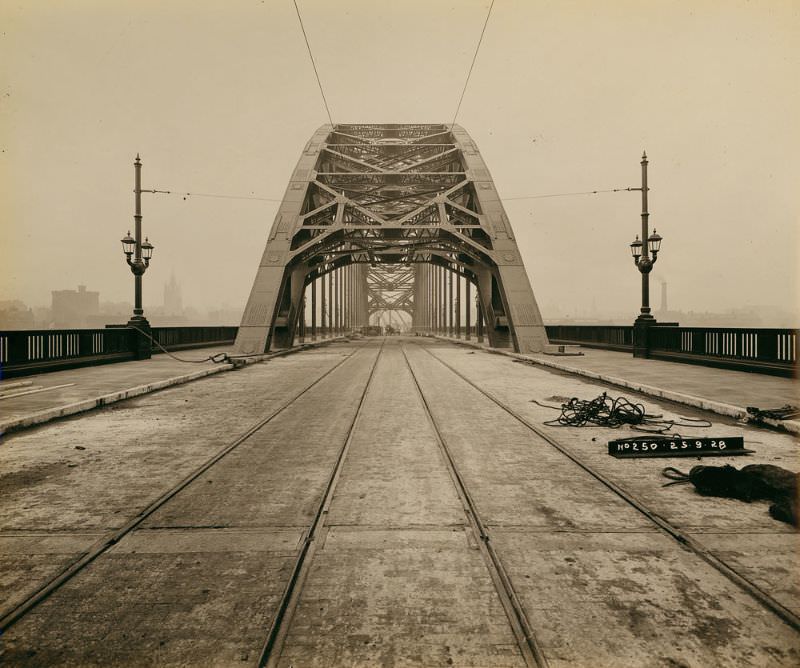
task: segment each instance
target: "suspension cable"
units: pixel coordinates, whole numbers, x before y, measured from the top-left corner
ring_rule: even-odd
[[[450,132],[452,130],[461,107],[464,97],[477,57],[484,35],[492,10],[494,4],[494,0],[492,0],[479,38],[467,76],[453,119],[451,123]]]
[[[332,127],[334,125],[320,78],[314,58],[311,49],[297,2],[297,0],[293,0],[294,5],[305,41],[310,59],[312,64],[317,81],[322,97],[326,112]]]

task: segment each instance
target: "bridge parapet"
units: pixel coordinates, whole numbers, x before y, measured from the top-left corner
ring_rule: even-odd
[[[0,331],[0,379],[91,365],[134,360],[137,333],[133,328],[109,326],[105,328],[83,329],[24,330]],[[160,345],[169,350],[177,350],[233,344],[238,328],[234,326],[194,326],[190,327],[152,327],[152,354],[162,353]]]
[[[797,344],[799,329],[785,328],[680,327],[676,325],[656,325],[651,328],[649,346],[650,358],[789,377],[797,377]],[[551,343],[577,344],[587,347],[629,352],[633,352],[633,326],[599,325],[547,325],[546,330]]]

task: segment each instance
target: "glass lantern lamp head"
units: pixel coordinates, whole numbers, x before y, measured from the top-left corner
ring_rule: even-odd
[[[637,260],[641,257],[643,244],[637,235],[634,241],[630,245],[631,253],[634,259]]]
[[[662,238],[655,229],[654,229],[652,234],[648,238],[648,247],[651,253],[655,256],[659,252],[661,244]]]
[[[128,231],[125,237],[121,241],[123,248],[124,253],[129,257],[133,254],[135,246],[135,239],[130,235],[130,231]]]
[[[154,246],[150,243],[148,238],[146,237],[144,242],[142,244],[142,256],[144,260],[148,263],[152,257]]]

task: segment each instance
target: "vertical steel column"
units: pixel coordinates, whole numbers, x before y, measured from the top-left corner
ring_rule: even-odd
[[[341,269],[340,304],[341,302],[341,333],[346,335],[347,327],[347,305],[346,301],[347,287],[347,267],[343,266]]]
[[[352,265],[348,265],[346,269],[346,291],[345,295],[346,311],[346,332],[349,333],[352,329]]]
[[[437,307],[438,301],[438,268],[436,265],[432,265],[432,302],[431,306],[432,322],[431,329],[433,334],[438,334],[438,311]]]
[[[468,341],[473,337],[469,330],[470,328],[471,305],[469,300],[470,284],[469,278],[464,278],[464,304],[466,307],[464,310],[464,321],[465,327],[464,338]]]
[[[368,267],[366,264],[361,264],[361,277],[360,281],[361,287],[361,298],[362,320],[362,326],[369,326],[368,317],[367,296],[366,292],[367,286],[367,282],[366,284]]]
[[[446,292],[446,276],[444,267],[439,267],[440,281],[440,291],[438,308],[439,310],[439,321],[440,329],[439,334],[443,336],[446,334],[446,314],[445,305],[447,293]]]
[[[435,294],[434,317],[434,333],[438,335],[440,332],[440,284],[441,274],[439,265],[435,265],[434,269],[435,275]]]
[[[419,321],[417,331],[424,332],[425,330],[425,309],[427,308],[425,304],[425,264],[417,264],[417,271],[419,271],[419,289],[414,294],[414,303],[419,306]]]
[[[311,282],[311,340],[316,342],[317,336],[317,306],[316,289],[317,283],[316,279]]]
[[[428,264],[419,264],[417,265],[420,269],[422,280],[420,292],[420,298],[421,326],[421,331],[426,333],[428,326]]]
[[[445,267],[441,267],[441,298],[440,302],[441,322],[441,335],[446,337],[447,331],[447,284],[446,271]]]
[[[346,330],[346,267],[342,266],[339,271],[339,295],[340,317],[340,335],[344,334]]]
[[[448,336],[453,337],[454,335],[454,297],[453,274],[452,270],[448,268],[447,273],[448,288],[447,289],[448,294],[447,303],[447,332]]]
[[[483,310],[479,299],[476,293],[476,326],[477,342],[482,343],[484,339],[483,316]]]
[[[342,272],[341,268],[336,270],[336,323],[333,327],[338,337],[342,332]]]
[[[347,335],[347,320],[350,316],[349,310],[347,307],[347,291],[349,286],[349,282],[347,272],[350,266],[346,265],[342,268],[342,333]]]
[[[331,273],[331,282],[333,285],[333,298],[331,301],[331,308],[333,311],[333,321],[331,325],[331,330],[334,336],[339,336],[339,269],[334,269]]]
[[[334,278],[333,271],[328,273],[328,333],[330,339],[334,334]]]
[[[348,278],[347,301],[348,309],[348,331],[352,331],[354,328],[354,319],[353,298],[354,288],[353,273],[354,265],[349,265],[347,270]]]
[[[449,337],[452,317],[451,316],[451,302],[452,294],[451,275],[448,267],[445,267],[443,276],[444,282],[444,335]]]
[[[359,264],[359,302],[360,324],[361,327],[365,327],[368,323],[366,321],[366,307],[364,298],[366,275],[366,264]]]
[[[300,301],[298,321],[298,327],[299,343],[305,343],[306,327],[306,301],[305,290],[303,294]]]
[[[451,291],[449,288],[449,282],[450,276],[448,268],[444,266],[443,271],[443,336],[449,336],[450,320],[450,303]]]
[[[429,335],[432,331],[432,325],[433,321],[432,314],[432,308],[433,300],[432,296],[433,292],[432,273],[430,264],[426,264],[426,291],[427,295],[426,304],[426,330]]]
[[[358,318],[358,325],[360,328],[365,326],[364,317],[363,291],[364,273],[365,264],[358,264],[357,281],[357,296]]]
[[[459,340],[461,337],[461,278],[460,274],[456,273],[455,282],[456,291],[455,294],[455,335]]]
[[[441,268],[437,264],[436,269],[436,280],[437,284],[436,291],[436,304],[435,308],[436,326],[436,333],[437,335],[441,334],[441,299],[442,277]]]
[[[355,311],[354,304],[355,306],[354,297],[355,288],[354,273],[355,265],[350,265],[348,268],[348,293],[347,297],[348,303],[348,329],[351,331],[355,329]]]
[[[325,274],[319,277],[319,330],[320,336],[324,339],[328,334],[325,330],[325,319],[327,311],[325,307],[326,303],[327,292],[325,290]]]
[[[438,326],[437,314],[437,310],[436,306],[438,298],[438,269],[435,264],[430,266],[431,280],[431,302],[430,306],[431,314],[431,320],[430,329],[432,334],[435,334]]]

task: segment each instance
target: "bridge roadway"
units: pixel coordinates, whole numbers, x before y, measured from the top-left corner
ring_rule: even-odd
[[[544,426],[554,412],[530,402],[554,403],[562,396],[594,397],[608,386],[428,338],[387,338],[336,343],[171,388],[6,436],[0,448],[0,599],[3,609],[0,664],[36,665],[507,666],[794,666],[800,664],[798,534],[768,516],[766,505],[699,496],[688,486],[661,487],[660,468],[669,464],[686,469],[697,460],[616,460],[605,454],[605,441],[629,431]],[[731,419],[639,396],[651,412],[713,419],[715,435],[741,435],[758,454],[704,463],[772,463],[797,469],[797,441],[792,435],[739,424]]]

